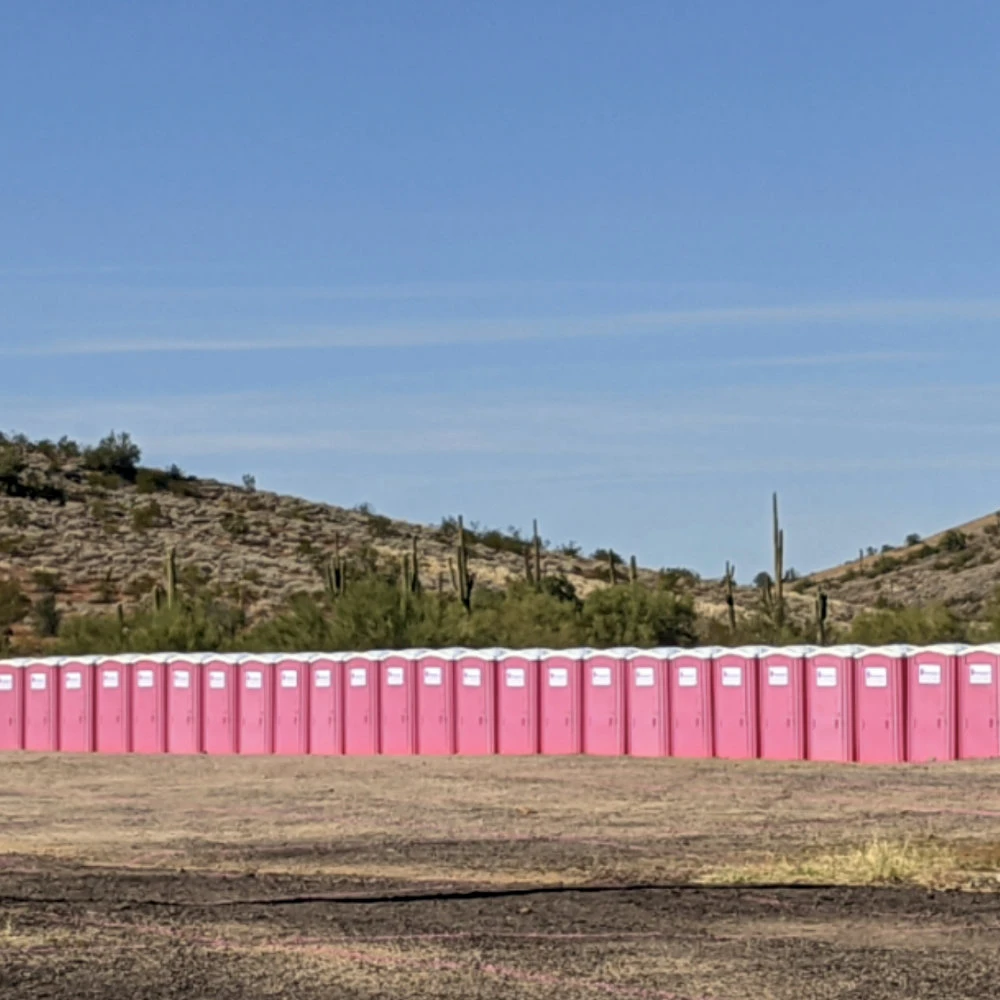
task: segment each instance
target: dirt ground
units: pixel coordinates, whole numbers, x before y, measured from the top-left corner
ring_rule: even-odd
[[[63,1000],[321,998],[617,998],[643,1000],[752,1000],[763,998],[993,998],[1000,993],[1000,762],[891,768],[623,759],[172,758],[0,755],[0,998]],[[874,841],[933,847],[932,857],[947,857],[926,885],[808,884],[787,875],[800,860]]]

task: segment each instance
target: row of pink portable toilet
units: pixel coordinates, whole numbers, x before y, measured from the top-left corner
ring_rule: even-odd
[[[112,659],[85,658],[0,664],[0,748],[114,752],[384,754],[578,754],[882,761],[991,757],[1000,754],[997,721],[999,648],[932,647],[928,649],[841,647],[826,649],[788,649],[423,651],[284,656],[153,656]]]

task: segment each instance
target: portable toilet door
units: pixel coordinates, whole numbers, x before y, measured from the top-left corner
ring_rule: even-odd
[[[914,652],[907,658],[906,701],[906,759],[913,762],[942,761],[955,760],[957,753],[957,704],[956,691],[959,655],[967,648],[963,645],[950,644],[927,647]]]
[[[385,755],[413,755],[416,751],[416,663],[425,652],[407,650],[389,653],[380,663],[380,733],[381,753]]]
[[[1000,756],[1000,643],[965,649],[958,657],[957,699],[958,711],[957,751],[959,759],[995,758]]]
[[[755,759],[759,754],[757,722],[759,709],[758,696],[758,658],[770,651],[767,647],[743,647],[722,652],[712,659],[713,690],[712,695],[714,752],[716,757],[732,759]]]
[[[496,661],[506,655],[507,649],[490,649],[465,652],[454,664],[455,731],[455,752],[460,755],[491,755],[496,753]]]
[[[770,650],[758,657],[759,738],[761,759],[778,761],[803,760],[806,755],[805,691],[806,656],[815,651],[813,647],[798,646]]]
[[[860,655],[855,662],[855,723],[856,759],[863,763],[893,763],[905,760],[905,735],[904,698],[907,656],[913,651],[912,647],[899,645],[873,648]]]
[[[422,655],[417,664],[417,753],[424,755],[450,755],[456,753],[455,680],[455,663],[470,651],[460,648],[451,648]]]
[[[626,702],[628,737],[627,751],[632,757],[660,757],[669,755],[668,669],[667,664],[671,656],[679,652],[675,647],[633,652],[626,657]]]
[[[96,751],[103,753],[127,753],[131,750],[130,739],[130,691],[128,658],[101,660],[96,666]]]
[[[614,648],[587,654],[583,664],[583,753],[593,755],[617,756],[626,754],[627,744],[626,686],[626,658],[639,651],[632,648]]]
[[[195,657],[176,656],[167,659],[167,748],[169,753],[192,754],[202,752],[202,690],[200,665]]]
[[[370,652],[349,657],[344,663],[344,752],[348,755],[363,755],[378,754],[380,750],[379,665],[381,658],[389,654],[378,652]]]
[[[725,651],[716,647],[680,651],[668,660],[671,756],[693,758],[711,757],[713,753],[712,688],[712,658]]]
[[[24,688],[23,681],[24,673],[21,661],[0,661],[0,751],[20,750],[24,748]]]
[[[135,658],[130,665],[129,677],[131,710],[130,715],[130,745],[133,753],[158,754],[167,752],[167,681],[166,658],[162,653]]]
[[[546,653],[541,659],[539,670],[540,682],[540,752],[544,755],[570,755],[582,753],[583,683],[583,660],[595,651],[588,649],[572,649],[564,651]]]
[[[93,752],[95,743],[94,657],[67,658],[59,663],[58,671],[60,684],[59,703],[59,750],[66,752]]]
[[[308,753],[315,755],[342,755],[344,751],[343,700],[343,657],[338,654],[313,654],[308,657],[308,680],[309,686],[308,709]]]
[[[274,665],[274,753],[285,755],[303,755],[309,752],[309,713],[310,671],[307,657],[283,656]]]
[[[531,755],[539,753],[539,660],[548,650],[524,650],[505,654],[496,662],[497,704],[497,752],[501,755]]]
[[[205,657],[201,662],[202,694],[202,746],[205,753],[212,755],[225,755],[234,754],[238,752],[239,692],[237,656],[212,654]]]
[[[41,751],[54,751],[59,749],[59,680],[58,669],[53,659],[27,661],[23,667],[25,676],[22,680],[24,687],[24,745],[26,750]]]
[[[239,731],[237,744],[240,755],[267,755],[273,753],[274,729],[274,676],[273,657],[266,655],[248,655],[240,658],[236,666],[236,673],[238,680]],[[210,671],[219,670],[217,666],[209,665],[205,668]]]
[[[806,714],[807,718],[806,747],[807,759],[815,761],[851,761],[855,759],[854,740],[854,658],[866,651],[864,646],[836,646],[825,649],[819,649],[806,655]]]

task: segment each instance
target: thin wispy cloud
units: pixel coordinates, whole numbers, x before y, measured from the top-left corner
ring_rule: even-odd
[[[673,310],[582,318],[508,319],[357,325],[280,328],[263,335],[240,337],[166,337],[156,334],[107,339],[85,339],[6,344],[0,347],[0,356],[12,357],[84,356],[171,353],[242,353],[314,350],[408,348],[601,337],[629,334],[654,335],[715,328],[752,330],[815,324],[844,325],[870,323],[938,323],[946,321],[1000,322],[1000,299],[969,299],[965,300],[896,300],[805,305],[731,307]],[[855,361],[899,360],[901,355],[887,356],[884,352],[862,352],[849,356]],[[778,359],[778,364],[806,364],[801,360]]]

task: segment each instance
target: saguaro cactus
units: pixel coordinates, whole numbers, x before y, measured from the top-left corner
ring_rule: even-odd
[[[540,584],[542,576],[541,549],[541,541],[538,530],[538,522],[535,518],[533,521],[533,536],[534,572],[534,576],[536,584]]]
[[[469,572],[468,563],[468,554],[465,539],[463,519],[460,515],[457,520],[456,561],[449,560],[449,570],[454,588],[467,612],[471,612],[471,595],[475,580],[474,575]]]
[[[177,598],[177,576],[176,547],[171,547],[168,551],[165,563],[165,593],[167,608],[173,608],[176,606]]]
[[[773,518],[774,579],[774,624],[779,627],[783,625],[785,612],[783,592],[784,576],[784,535],[779,523],[778,495],[775,491],[772,498]]]
[[[815,600],[815,610],[818,640],[820,645],[826,645],[827,633],[826,624],[828,612],[828,598],[826,593],[821,590],[817,592]]]
[[[638,570],[636,557],[633,554],[630,558],[629,569],[629,579],[631,584],[636,584],[638,581]]]
[[[735,566],[727,560],[725,570],[723,581],[730,632],[735,634],[736,626],[735,597],[734,593],[735,581]]]

